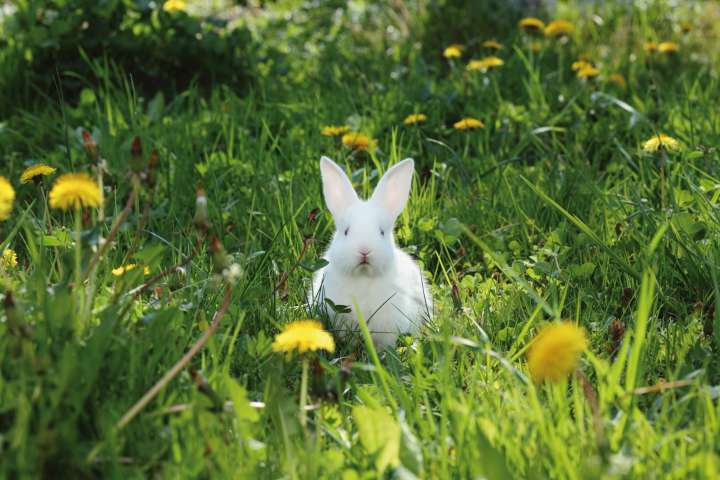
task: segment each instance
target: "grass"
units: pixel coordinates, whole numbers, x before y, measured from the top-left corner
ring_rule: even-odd
[[[415,48],[428,12],[420,8],[405,37],[387,36],[386,21],[403,31],[402,19],[366,4],[353,14],[343,9],[330,26],[326,16],[301,9],[294,30],[285,32],[282,15],[269,15],[252,27],[259,39],[277,36],[276,44],[261,44],[254,88],[243,97],[220,85],[207,96],[192,88],[173,95],[140,95],[129,77],[95,59],[96,77],[77,100],[52,97],[15,112],[0,125],[1,174],[13,182],[18,195],[11,218],[0,224],[0,246],[17,250],[19,266],[2,270],[5,311],[0,316],[0,471],[3,477],[332,478],[631,478],[713,478],[720,469],[719,271],[720,127],[717,70],[717,2],[704,2],[666,11],[661,2],[628,10],[611,2],[592,11],[565,4],[557,14],[574,20],[577,30],[568,42],[543,40],[539,52],[510,24],[498,37],[505,66],[485,73],[465,74],[464,61],[484,55],[472,38],[462,62],[446,62],[440,55],[446,43]],[[310,363],[308,425],[299,420],[302,362],[272,352],[272,339],[286,323],[313,315],[305,303],[310,277],[334,229],[320,191],[318,160],[324,153],[346,167],[359,191],[367,195],[387,165],[412,155],[417,171],[409,205],[396,224],[397,242],[417,257],[431,280],[436,314],[418,337],[401,339],[393,351],[375,352],[365,334]],[[556,384],[534,384],[524,358],[533,335],[545,324],[565,318],[586,328],[591,343],[575,374]],[[81,243],[75,243],[75,216],[46,207],[53,178],[20,186],[18,179],[24,167],[39,161],[70,171],[102,172],[106,206],[80,218]],[[353,152],[320,133],[322,125],[347,123],[379,140],[377,152]],[[144,160],[157,151],[157,186],[128,174],[134,137],[141,138]],[[679,152],[643,153],[643,142],[663,132],[683,143]],[[197,182],[203,184],[209,204],[209,235],[194,225]],[[202,338],[208,341],[138,409],[131,409]],[[597,63],[601,78],[577,80],[569,65],[583,54]],[[681,52],[670,56],[643,51],[645,39],[677,41]],[[82,145],[83,128],[96,138],[103,167],[93,167]],[[455,132],[451,125],[466,115],[483,120],[485,129]],[[116,239],[94,269],[91,260],[117,223]],[[219,275],[229,260],[243,269],[234,285]],[[404,126],[401,119],[416,111],[428,115],[422,126]],[[115,277],[113,268],[130,263],[150,267],[148,276],[139,267]],[[615,71],[627,78],[625,90],[605,80]],[[694,27],[684,35],[677,25],[685,19]],[[230,258],[211,246],[215,235]]]

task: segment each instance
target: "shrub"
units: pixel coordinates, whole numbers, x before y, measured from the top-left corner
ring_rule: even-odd
[[[32,0],[19,3],[17,10],[10,14],[0,26],[3,38],[0,42],[0,71],[4,70],[3,91],[23,92],[25,99],[30,99],[35,90],[42,92],[52,88],[57,75],[61,78],[64,95],[76,95],[85,83],[95,78],[92,66],[86,59],[101,59],[117,66],[132,76],[135,88],[146,91],[182,89],[195,80],[202,86],[221,83],[237,87],[245,86],[249,77],[247,55],[250,36],[247,30],[238,28],[229,29],[225,20],[196,18],[182,11],[164,12],[161,2],[121,0]]]

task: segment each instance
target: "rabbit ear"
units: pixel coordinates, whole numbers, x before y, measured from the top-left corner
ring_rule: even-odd
[[[383,176],[379,182],[371,198],[372,202],[378,205],[386,211],[393,219],[397,218],[404,208],[408,199],[411,187],[414,169],[414,162],[412,158],[408,158],[391,167]]]
[[[357,195],[350,181],[344,171],[334,162],[326,156],[322,156],[320,162],[320,168],[323,187],[323,192],[326,204],[332,215],[336,218],[344,212],[349,206],[358,201]]]

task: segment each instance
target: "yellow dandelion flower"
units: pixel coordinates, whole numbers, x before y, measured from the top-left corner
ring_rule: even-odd
[[[116,268],[111,271],[112,275],[118,277],[136,268],[137,264],[127,264]],[[150,270],[148,266],[143,267],[143,275],[150,275]]]
[[[12,211],[13,204],[15,197],[15,192],[10,182],[4,177],[0,175],[0,221],[8,219]]]
[[[598,76],[600,72],[597,68],[592,65],[588,65],[577,71],[577,77],[581,79],[586,79]]]
[[[545,29],[545,23],[541,20],[537,18],[531,17],[527,17],[520,20],[518,24],[519,28],[524,30],[533,32],[537,32],[541,31]]]
[[[484,63],[480,60],[471,60],[466,67],[466,70],[470,71],[474,71],[483,70],[484,68]]]
[[[623,75],[619,73],[613,73],[615,74],[611,74],[608,78],[608,82],[613,83],[619,87],[619,88],[624,89],[626,88],[626,81]]]
[[[68,173],[57,178],[49,194],[49,203],[52,208],[59,208],[65,210],[72,208],[91,207],[100,207],[103,201],[101,192],[95,180],[89,175],[85,173]]]
[[[17,267],[17,257],[16,252],[8,248],[3,251],[2,257],[0,258],[0,262],[5,270],[13,269]]]
[[[454,124],[453,127],[458,130],[463,130],[484,128],[484,123],[480,120],[471,117],[467,117],[462,119]]]
[[[354,150],[374,150],[377,146],[377,141],[366,135],[356,132],[350,132],[342,135],[342,143],[346,146]]]
[[[657,51],[658,47],[658,43],[653,41],[649,41],[644,43],[643,48],[646,52],[653,52]]]
[[[583,69],[584,68],[593,66],[592,63],[586,60],[582,59],[575,61],[571,66],[572,71],[576,71],[576,72]]]
[[[121,276],[127,271],[131,270],[136,267],[135,266],[134,264],[130,264],[122,266],[121,266],[111,270],[112,275],[117,276],[117,277]]]
[[[406,117],[402,122],[406,125],[411,125],[425,122],[427,120],[427,116],[425,114],[419,113],[414,113],[416,114],[411,114]]]
[[[460,58],[464,49],[464,46],[460,44],[452,44],[446,48],[443,52],[444,57],[449,59],[456,58]]]
[[[41,176],[46,176],[50,175],[56,171],[56,168],[41,163],[39,164],[33,165],[24,170],[21,175],[20,180],[23,185]]]
[[[553,382],[557,382],[571,373],[575,369],[581,353],[587,348],[587,341],[585,330],[570,322],[552,323],[542,329],[532,342],[527,354],[528,367],[533,380],[538,383],[548,380]]]
[[[170,13],[184,11],[186,10],[187,6],[186,2],[182,0],[167,0],[163,5],[163,10]]]
[[[469,71],[484,71],[504,65],[504,61],[496,56],[491,56],[478,60],[473,60],[469,62],[466,68]]]
[[[483,42],[482,45],[483,47],[494,50],[499,50],[503,48],[502,44],[501,44],[497,41],[495,39],[491,39]]]
[[[324,136],[329,136],[329,137],[342,135],[350,130],[350,127],[346,125],[339,126],[333,125],[323,126],[320,133]]]
[[[680,48],[678,44],[674,42],[668,41],[664,41],[666,42],[662,42],[657,45],[657,51],[661,53],[674,53],[678,52]]]
[[[680,149],[680,143],[676,139],[664,134],[658,134],[645,141],[643,145],[643,152],[652,153],[663,150],[668,151],[676,151]]]
[[[320,323],[314,320],[304,320],[302,321],[296,321],[287,325],[280,334],[277,335],[272,345],[273,351],[290,353],[296,351],[301,354],[310,351],[325,350],[331,352],[335,352],[335,344],[332,335],[324,329]]]
[[[504,61],[498,57],[494,56],[490,56],[485,58],[481,60],[485,64],[487,69],[498,67],[504,65]]]
[[[550,22],[544,30],[544,34],[548,37],[556,37],[569,35],[574,32],[574,28],[573,24],[565,20],[555,20]]]

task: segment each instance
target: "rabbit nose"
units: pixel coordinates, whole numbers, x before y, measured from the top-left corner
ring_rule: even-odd
[[[363,257],[368,257],[370,254],[371,253],[369,249],[365,248],[360,248],[359,250],[359,254]]]

